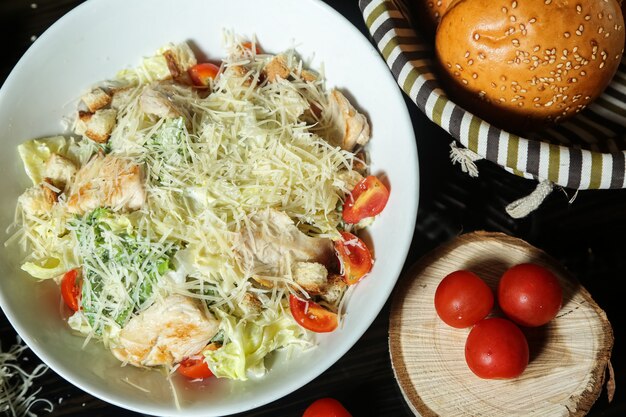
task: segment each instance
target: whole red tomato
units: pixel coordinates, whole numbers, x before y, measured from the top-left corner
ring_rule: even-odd
[[[465,348],[465,357],[467,365],[474,374],[483,379],[504,379],[515,378],[522,374],[528,364],[529,358],[529,347],[525,336],[518,326],[504,318],[493,317],[482,320],[475,324],[467,338]]]
[[[505,272],[499,281],[498,290],[498,303],[506,316],[520,325],[528,327],[534,327],[543,325],[555,318],[562,305],[562,289],[556,276],[549,270],[539,265],[531,263],[524,263],[512,267]]]
[[[448,274],[439,284],[436,290],[435,295],[434,302],[437,313],[442,320],[451,327],[460,328],[465,328],[471,326],[488,315],[494,304],[494,298],[492,290],[489,287],[480,277],[471,271],[464,270],[460,270]]]
[[[352,417],[351,415],[343,406],[338,400],[328,397],[324,397],[326,398],[321,398],[313,402],[309,406],[305,411],[302,417]]]

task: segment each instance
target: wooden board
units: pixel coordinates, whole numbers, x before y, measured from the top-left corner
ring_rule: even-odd
[[[594,301],[588,293],[556,260],[522,240],[500,233],[474,232],[462,235],[425,256],[401,280],[394,296],[390,317],[389,342],[391,360],[395,375],[405,398],[414,413],[425,417],[436,416],[583,416],[588,412],[601,391],[613,344],[613,332],[605,313]],[[533,262],[546,266],[558,276],[563,288],[563,305],[557,317],[545,326],[524,330],[529,342],[530,360],[528,367],[519,378],[507,380],[486,380],[478,378],[467,367],[464,357],[464,346],[469,329],[456,329],[448,326],[439,319],[434,308],[434,293],[439,282],[448,274],[459,269],[468,269],[478,274],[495,290],[499,278],[507,268],[522,262]],[[496,309],[493,315],[502,315]]]

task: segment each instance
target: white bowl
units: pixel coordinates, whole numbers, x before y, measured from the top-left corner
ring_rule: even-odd
[[[222,29],[229,29],[246,36],[256,35],[265,50],[278,53],[295,45],[303,57],[312,59],[313,66],[324,64],[329,87],[335,86],[348,92],[369,117],[374,135],[369,145],[373,174],[385,174],[391,187],[391,195],[388,205],[369,231],[375,249],[376,263],[369,277],[359,284],[350,298],[343,327],[330,334],[318,337],[319,347],[294,359],[279,354],[272,357],[269,373],[261,379],[242,382],[212,379],[204,383],[176,383],[180,408],[175,404],[170,386],[161,374],[121,365],[96,342],[82,348],[83,339],[71,334],[59,313],[59,291],[53,282],[38,283],[19,269],[21,254],[11,247],[2,250],[0,260],[0,303],[8,319],[31,349],[59,375],[90,394],[127,409],[154,415],[219,416],[250,410],[286,395],[314,379],[346,353],[368,328],[387,300],[403,267],[413,234],[417,213],[419,189],[418,163],[414,132],[402,94],[378,52],[360,32],[330,7],[317,0],[266,0],[261,3],[250,0],[209,1],[203,0],[167,1],[141,0],[90,0],[73,10],[48,29],[29,49],[7,79],[0,92],[1,178],[0,223],[3,231],[12,222],[16,198],[29,184],[16,150],[18,143],[32,138],[64,133],[63,117],[73,115],[78,96],[94,83],[113,77],[119,69],[132,66],[168,42],[191,41],[212,58],[222,57]],[[133,388],[133,383],[148,388],[148,392]]]

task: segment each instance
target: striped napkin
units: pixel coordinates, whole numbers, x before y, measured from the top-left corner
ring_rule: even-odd
[[[401,88],[427,117],[446,131],[466,149],[516,175],[573,189],[614,189],[625,188],[626,116],[626,55],[622,60],[617,73],[607,90],[590,106],[574,118],[556,127],[522,137],[495,127],[462,108],[447,98],[439,86],[433,71],[434,49],[432,44],[424,41],[414,29],[407,4],[401,0],[360,0],[359,5],[373,41],[384,58]]]

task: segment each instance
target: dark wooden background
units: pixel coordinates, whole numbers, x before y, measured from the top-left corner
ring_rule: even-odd
[[[524,219],[514,220],[505,213],[504,208],[510,202],[534,190],[535,182],[510,175],[490,162],[479,161],[480,178],[471,178],[450,163],[448,153],[451,140],[446,133],[423,116],[411,102],[407,100],[416,133],[421,175],[420,206],[411,250],[405,265],[405,270],[429,250],[461,233],[476,230],[500,231],[522,238],[560,260],[582,283],[606,312],[614,330],[615,340],[612,361],[616,377],[616,396],[609,405],[604,389],[588,416],[626,417],[626,358],[624,354],[626,324],[624,286],[623,282],[626,277],[626,190],[581,191],[570,204],[574,190],[558,190],[553,192],[539,209]],[[308,403],[322,396],[332,396],[342,401],[355,417],[370,416],[412,416],[395,381],[389,360],[388,337],[389,300],[370,328],[352,349],[333,366],[313,381],[290,395],[265,406],[237,416],[301,416]],[[64,14],[82,2],[78,0],[0,0],[0,27],[2,50],[0,64],[0,84],[4,81],[16,63],[37,36]],[[53,413],[40,413],[40,416],[137,416],[141,415],[106,403],[73,386],[50,370],[35,383],[42,388],[40,395],[56,405]],[[326,0],[367,36],[367,31],[356,1]],[[15,342],[15,331],[0,312],[0,340],[4,350]],[[27,366],[34,366],[41,362],[29,351]]]

